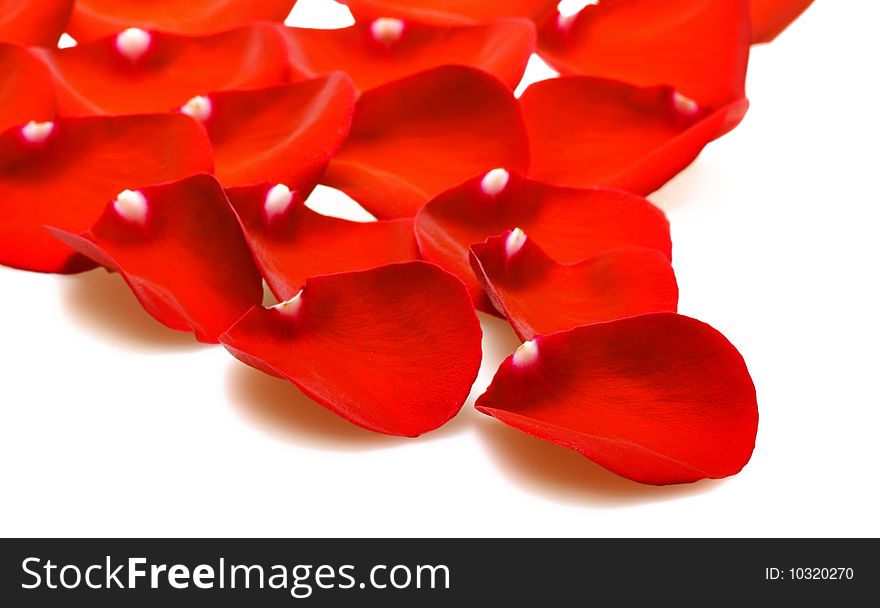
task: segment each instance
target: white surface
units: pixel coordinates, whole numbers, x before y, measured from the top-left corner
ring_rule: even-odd
[[[675,536],[877,536],[880,393],[878,386],[878,222],[878,86],[872,65],[880,55],[877,6],[863,2],[858,16],[846,2],[820,2],[774,44],[754,50],[749,86],[753,107],[741,128],[709,148],[695,165],[654,197],[672,219],[682,312],[714,324],[742,349],[758,387],[761,411],[758,445],[752,461],[740,475],[725,481],[661,489],[637,486],[602,471],[578,455],[525,436],[466,409],[442,430],[416,441],[385,438],[354,428],[298,395],[293,388],[243,367],[219,348],[200,347],[186,335],[164,330],[143,313],[119,280],[100,271],[69,279],[0,269],[0,386],[0,535],[445,536],[477,535]],[[518,345],[501,321],[487,320],[487,360],[474,394],[486,386],[498,362]],[[296,19],[310,19],[318,3],[302,0]]]

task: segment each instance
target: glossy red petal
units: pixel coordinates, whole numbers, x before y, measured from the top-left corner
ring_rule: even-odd
[[[288,16],[297,0],[77,0],[68,31],[78,42],[87,42],[120,32],[130,27],[136,27],[188,34],[201,34],[212,33],[232,28],[247,22],[262,20],[281,22]]]
[[[0,264],[41,272],[74,272],[93,267],[95,263],[80,256],[51,236],[43,227],[47,224],[75,233],[89,229],[104,211],[107,202],[123,190],[179,179],[193,174],[213,170],[210,143],[200,126],[186,116],[167,114],[120,117],[96,117],[60,119],[56,122],[11,129],[0,135]]]
[[[53,85],[49,74],[44,65],[27,50],[18,46],[0,43],[0,108],[0,133],[13,126],[22,125],[32,120],[39,122],[50,120],[54,117],[56,105]]]
[[[748,100],[740,99],[715,111],[703,109],[679,97],[669,87],[641,88],[614,81],[584,77],[566,77],[539,82],[529,87],[520,99],[531,142],[531,178],[563,186],[581,187],[607,185],[645,194],[655,191],[693,162],[706,145],[729,131],[741,121],[748,107]]]
[[[66,115],[82,115],[103,114],[116,115],[167,111],[179,107],[195,96],[214,91],[286,83],[289,79],[290,71],[285,42],[275,26],[260,24],[205,36],[188,36],[140,30],[128,30],[118,35],[69,48],[42,51],[41,55],[51,70],[57,86],[60,112]]]
[[[673,269],[667,257],[657,250],[637,247],[615,249],[576,264],[560,264],[547,255],[536,241],[520,230],[514,230],[471,246],[471,264],[494,305],[510,322],[517,334],[524,340],[532,339],[536,334],[548,334],[590,324],[609,321],[651,312],[676,312],[678,303],[678,288]]]
[[[721,478],[738,473],[748,461],[754,448],[758,419],[755,389],[742,357],[724,336],[704,323],[672,313],[657,313],[583,327],[542,337],[526,343],[501,365],[488,391],[476,401],[478,410],[527,433],[578,452],[611,471],[637,482],[659,485],[691,482],[706,478]]]
[[[440,193],[492,168],[502,166],[525,172],[528,164],[528,141],[519,108],[510,90],[498,80],[473,68],[453,66],[433,69],[372,90],[362,95],[357,105],[351,135],[335,159],[330,163],[324,182],[347,193],[375,216],[381,218],[413,217],[425,202]]]
[[[272,309],[255,308],[220,339],[238,359],[261,370],[290,380],[315,401],[354,423],[371,430],[392,435],[417,436],[441,426],[460,410],[476,377],[481,362],[481,329],[466,291],[457,279],[435,266],[422,262],[407,262],[354,273],[338,274],[309,279],[300,297]]]
[[[37,46],[54,47],[67,26],[75,0],[0,0],[0,41],[27,46]]]
[[[814,0],[750,0],[751,9],[752,39],[754,43],[771,42],[808,8]]]
[[[751,36],[748,0],[604,0],[598,4],[586,6],[578,15],[547,20],[542,27],[540,38],[540,54],[547,62],[563,74],[575,74],[618,80],[644,87],[668,85],[698,103],[716,107],[743,97]]]
[[[469,262],[469,247],[492,236],[518,227],[539,242],[550,256],[562,263],[576,263],[616,248],[635,246],[655,249],[668,259],[672,256],[669,224],[662,211],[640,196],[606,188],[576,189],[556,187],[525,179],[515,173],[499,170],[472,180],[433,199],[421,210],[416,219],[416,234],[423,259],[436,263],[456,275],[468,286],[478,308],[490,312],[494,310]]]
[[[311,191],[324,171],[327,164],[341,146],[350,130],[355,100],[355,92],[350,80],[343,74],[337,73],[327,77],[285,85],[250,90],[221,92],[198,97],[182,110],[202,120],[213,146],[217,178],[227,187],[249,185],[266,182],[283,183],[304,193]]]
[[[370,20],[386,17],[422,20],[428,22],[443,24],[453,24],[483,22],[506,16],[516,16],[540,19],[553,11],[559,0],[508,0],[504,2],[492,2],[468,0],[339,0],[344,4],[348,5],[357,20]]]
[[[415,239],[412,220],[408,219],[361,223],[321,215],[306,207],[301,197],[283,185],[262,184],[248,187],[229,189],[227,193],[243,228],[249,245],[268,285],[279,301],[290,300],[301,290],[308,278],[322,275],[363,270],[388,264],[419,260],[419,254]]]
[[[499,19],[486,24],[455,26],[430,25],[418,22],[384,18],[360,23],[346,29],[330,30],[283,28],[289,44],[291,62],[302,72],[316,76],[339,70],[349,73],[360,92],[442,65],[463,65],[480,69],[495,76],[513,89],[519,84],[530,56],[535,51],[536,37],[534,24],[529,19],[515,18]]]
[[[237,220],[220,185],[212,176],[198,175],[177,182],[147,187],[137,191],[120,194],[89,231],[79,234],[58,230],[52,232],[63,242],[112,269],[118,270],[147,311],[163,323],[175,329],[194,332],[200,341],[214,342],[252,307],[262,302],[262,279],[254,263]]]

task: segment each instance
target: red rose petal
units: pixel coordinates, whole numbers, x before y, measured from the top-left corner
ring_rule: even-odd
[[[474,176],[501,165],[524,172],[528,164],[528,141],[520,112],[511,91],[495,78],[472,68],[453,66],[433,69],[372,90],[362,95],[357,105],[350,137],[335,159],[330,163],[324,182],[348,194],[379,219],[411,217],[432,197]]]
[[[309,279],[302,294],[289,302],[269,310],[257,306],[220,339],[235,357],[268,373],[288,379],[315,401],[354,423],[371,430],[392,435],[417,436],[441,426],[459,411],[470,391],[481,363],[481,329],[466,291],[457,279],[435,266],[422,262],[408,262],[352,273],[330,275]]]
[[[194,96],[213,91],[284,83],[289,80],[290,69],[284,40],[275,27],[263,23],[206,36],[188,36],[140,30],[128,30],[118,35],[69,48],[42,51],[42,56],[52,71],[57,86],[60,112],[66,115],[110,114],[115,115],[167,111],[179,107]]]
[[[289,300],[299,292],[309,277],[362,270],[393,263],[419,260],[419,254],[415,239],[412,220],[408,219],[361,223],[321,215],[307,208],[299,194],[282,185],[274,186],[263,184],[249,187],[230,189],[227,193],[243,228],[249,245],[268,285],[279,301]]]
[[[53,230],[55,235],[73,248],[120,273],[146,309],[161,322],[175,329],[194,332],[200,341],[216,342],[218,337],[251,308],[262,301],[262,280],[250,254],[237,220],[221,187],[212,176],[199,175],[176,182],[148,187],[121,195],[112,203],[90,231],[80,234]]]
[[[580,326],[654,312],[676,312],[678,300],[678,285],[669,259],[658,250],[636,247],[616,249],[576,264],[560,264],[547,255],[535,241],[522,231],[514,230],[471,246],[471,264],[494,305],[509,321],[520,338],[528,340],[539,334],[548,334]]]
[[[55,97],[54,88],[48,72],[41,62],[25,49],[14,45],[0,43],[0,118],[0,133],[13,126],[21,125],[33,120],[39,122],[53,119],[55,112]]]
[[[344,74],[336,73],[327,77],[285,85],[242,91],[227,91],[202,96],[188,103],[184,110],[203,122],[213,146],[217,177],[227,188],[266,182],[283,183],[307,194],[315,186],[327,164],[343,143],[350,129],[355,101],[355,92],[350,81]]]
[[[51,236],[43,227],[48,224],[75,233],[88,230],[100,216],[108,202],[123,190],[179,179],[193,174],[212,170],[210,143],[199,125],[185,116],[167,114],[120,117],[67,118],[43,125],[10,129],[0,135],[0,264],[41,272],[77,272],[94,266],[93,262],[80,256]]]
[[[291,61],[301,72],[317,76],[341,69],[350,75],[361,92],[441,65],[464,65],[480,69],[495,76],[513,89],[519,84],[531,54],[535,50],[536,36],[534,25],[530,20],[519,18],[500,19],[486,24],[458,26],[441,26],[384,18],[337,30],[283,28],[289,44]]]
[[[436,263],[456,275],[468,286],[478,308],[490,312],[494,309],[469,263],[469,247],[489,237],[518,227],[539,242],[550,256],[562,263],[576,263],[616,248],[633,246],[657,249],[667,258],[672,257],[669,225],[662,211],[640,196],[605,188],[573,189],[552,186],[525,179],[515,173],[498,170],[470,181],[437,197],[426,205],[416,218],[416,234],[423,259]]]
[[[603,0],[600,4],[587,6],[575,16],[547,20],[541,29],[540,54],[547,62],[563,74],[576,74],[618,80],[642,87],[669,85],[688,98],[700,103],[716,107],[744,96],[746,71],[751,40],[748,0]]]
[[[529,87],[522,96],[521,103],[531,142],[531,178],[563,186],[582,187],[605,184],[645,195],[656,190],[689,165],[709,142],[728,132],[740,122],[748,107],[748,100],[740,99],[715,111],[702,109],[679,97],[668,87],[640,88],[614,81],[584,77],[566,77],[539,82]]]
[[[590,325],[542,337],[526,343],[501,365],[488,391],[477,400],[476,409],[522,431],[580,453],[608,469],[631,480],[656,485],[691,482],[706,478],[721,478],[738,473],[749,460],[754,447],[758,418],[755,389],[742,357],[723,335],[702,322],[671,313],[654,313],[606,323]]]
[[[26,46],[37,46],[54,47],[67,26],[75,0],[0,0],[0,41]]]
[[[507,0],[503,2],[492,2],[469,0],[339,0],[348,6],[358,21],[387,17],[406,19],[413,19],[442,24],[452,24],[484,22],[505,16],[516,16],[540,19],[552,11],[558,3],[558,0]]]
[[[281,22],[287,18],[296,0],[77,0],[68,31],[79,43],[91,41],[120,32],[130,27],[136,27],[188,34],[205,34],[230,29],[244,23],[261,20]]]
[[[750,0],[752,29],[752,39],[754,43],[769,42],[773,40],[795,20],[812,4],[813,0]]]

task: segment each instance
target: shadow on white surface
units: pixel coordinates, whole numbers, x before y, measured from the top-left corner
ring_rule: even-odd
[[[706,191],[711,191],[711,182],[715,179],[710,168],[707,167],[697,160],[658,190],[647,196],[649,200],[664,211],[671,211],[681,209],[691,204],[696,204]]]
[[[516,335],[509,323],[505,320],[482,312],[477,312],[483,333],[482,346],[483,356],[479,373],[464,407],[466,409],[472,408],[477,399],[483,394],[491,382],[500,364],[521,345],[521,341]]]
[[[602,508],[610,508],[671,500],[702,494],[717,488],[724,480],[707,480],[692,484],[659,487],[640,484],[628,480],[610,472],[577,453],[531,436],[485,416],[476,426],[500,469],[526,491],[549,499]]]
[[[455,418],[441,428],[415,439],[389,436],[364,429],[338,416],[307,397],[287,380],[276,378],[234,361],[227,372],[227,388],[230,401],[242,418],[256,427],[285,440],[309,447],[333,451],[361,451],[405,447],[415,441],[422,442],[445,438],[473,428],[466,408]]]
[[[522,343],[507,320],[487,313],[478,312],[478,317],[484,334],[484,338],[482,346],[484,351],[484,362],[493,363],[495,369],[491,369],[493,376],[495,370],[501,362],[516,351]]]
[[[165,327],[146,312],[120,276],[100,268],[83,274],[62,277],[61,294],[68,317],[77,325],[93,332],[116,345],[132,350],[145,352],[192,351],[204,349],[208,346],[198,342],[192,334],[181,332]]]

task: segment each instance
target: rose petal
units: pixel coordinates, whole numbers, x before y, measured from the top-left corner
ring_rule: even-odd
[[[73,47],[43,51],[42,56],[52,72],[57,85],[60,111],[64,115],[125,114],[157,112],[175,109],[195,96],[214,91],[285,83],[289,80],[290,70],[284,40],[275,27],[264,24],[239,28],[222,33],[203,36],[190,36],[135,30]]]
[[[751,9],[752,39],[754,43],[769,42],[773,40],[795,20],[812,4],[813,0],[750,0]]]
[[[673,270],[668,258],[656,249],[633,247],[612,250],[577,264],[560,264],[547,255],[537,242],[522,231],[514,230],[471,246],[471,264],[493,304],[509,321],[520,338],[528,340],[539,334],[548,334],[580,326],[654,312],[676,312],[678,300],[678,288]]]
[[[529,87],[520,99],[531,142],[531,178],[563,186],[581,187],[608,185],[643,194],[654,192],[690,164],[708,143],[728,132],[740,122],[748,107],[747,100],[741,99],[711,113],[682,101],[669,87],[641,88],[614,81],[584,77],[566,77],[539,82]]]
[[[354,273],[338,274],[309,279],[302,294],[286,304],[267,310],[257,306],[220,339],[230,352],[244,362],[276,376],[287,378],[318,403],[354,423],[371,430],[392,435],[417,436],[441,426],[460,410],[476,377],[481,362],[481,329],[466,291],[459,281],[435,266],[422,262],[407,262]]]
[[[454,24],[484,22],[500,17],[511,16],[530,17],[537,20],[552,12],[559,0],[507,0],[503,2],[492,2],[468,0],[339,0],[348,6],[358,21],[369,20],[386,17],[418,20],[441,24]]]
[[[148,312],[171,328],[194,332],[201,342],[216,342],[218,337],[251,308],[262,301],[262,280],[249,251],[236,218],[221,187],[211,175],[199,175],[176,182],[144,188],[138,191],[121,194],[107,209],[91,230],[80,234],[52,229],[53,233],[72,248],[119,272]]]
[[[495,76],[512,88],[518,86],[536,42],[535,27],[530,20],[519,18],[500,19],[485,24],[458,26],[429,25],[418,22],[383,18],[359,23],[349,28],[334,30],[284,28],[292,62],[301,72],[315,76],[342,69],[351,76],[358,90],[363,91],[442,65],[463,65],[480,69]]]
[[[63,118],[35,129],[14,128],[0,134],[0,264],[41,272],[77,272],[94,266],[93,262],[80,256],[51,236],[43,227],[47,224],[75,233],[84,231],[91,227],[104,210],[106,203],[123,190],[179,179],[193,174],[212,170],[210,143],[201,128],[186,116],[168,114],[118,117]]]
[[[0,133],[11,127],[24,124],[32,120],[38,122],[50,120],[54,117],[56,106],[54,88],[48,72],[41,62],[25,49],[14,45],[0,43],[0,111]]]
[[[467,285],[478,308],[490,312],[495,310],[485,293],[469,262],[469,247],[489,237],[518,227],[542,245],[550,256],[562,263],[576,263],[616,248],[633,246],[657,249],[667,258],[671,257],[671,243],[668,223],[662,211],[640,196],[605,188],[575,189],[556,187],[525,179],[516,173],[500,170],[470,181],[435,198],[426,205],[416,218],[416,236],[424,259],[436,263],[457,276]],[[501,190],[489,187],[504,182]]]
[[[26,46],[37,46],[54,47],[67,26],[75,0],[0,0],[0,41]]]
[[[300,195],[281,185],[262,184],[249,187],[230,189],[227,193],[242,226],[249,245],[268,285],[279,301],[289,300],[301,290],[307,278],[322,275],[363,270],[388,264],[418,260],[419,254],[415,239],[412,220],[408,219],[361,223],[321,215],[306,207]]]
[[[79,42],[88,42],[135,27],[187,34],[207,34],[229,29],[248,22],[261,20],[281,22],[287,17],[295,4],[294,0],[77,0],[68,31]]]
[[[578,452],[619,475],[643,483],[660,485],[691,482],[706,478],[721,478],[738,473],[748,461],[754,448],[758,417],[755,388],[740,354],[719,332],[699,321],[671,313],[654,313],[543,336],[528,342],[502,364],[487,392],[477,400],[476,409],[524,432]]]
[[[344,74],[337,73],[326,77],[287,85],[242,91],[226,91],[200,97],[201,110],[184,109],[202,120],[213,146],[217,177],[227,188],[266,182],[284,183],[304,193],[311,192],[327,164],[343,143],[350,129],[355,101],[355,92],[350,81]]]
[[[746,71],[751,41],[748,0],[604,0],[596,5],[590,5],[574,16],[546,20],[540,32],[540,54],[549,64],[563,74],[576,74],[618,80],[642,87],[669,85],[688,98],[702,104],[717,107],[744,96]]]
[[[358,102],[349,139],[328,167],[323,183],[343,191],[380,219],[413,217],[425,202],[442,192],[494,167],[503,166],[524,171],[528,164],[528,141],[520,112],[510,90],[491,76],[471,68],[453,66],[433,69],[378,88],[363,94]]]

